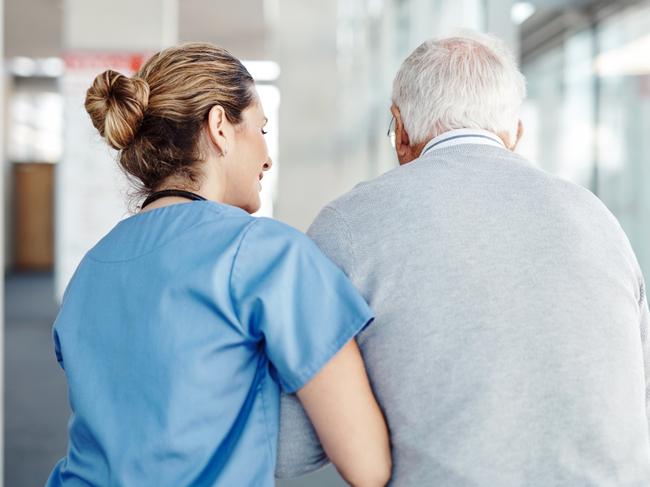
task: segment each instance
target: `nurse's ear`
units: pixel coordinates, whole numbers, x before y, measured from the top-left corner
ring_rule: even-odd
[[[232,142],[234,135],[234,127],[228,120],[222,106],[218,105],[214,105],[209,111],[207,123],[207,131],[210,144],[216,151],[219,156],[223,157],[227,155],[229,146]]]

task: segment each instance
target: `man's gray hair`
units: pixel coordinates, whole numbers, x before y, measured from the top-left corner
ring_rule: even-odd
[[[399,108],[406,131],[409,135],[411,144],[418,144],[449,130],[461,128],[474,128],[488,130],[497,134],[505,132],[512,137],[517,125],[520,107],[526,94],[525,80],[518,67],[512,52],[503,41],[491,35],[475,33],[465,33],[461,36],[426,40],[402,64],[393,83],[392,101]]]

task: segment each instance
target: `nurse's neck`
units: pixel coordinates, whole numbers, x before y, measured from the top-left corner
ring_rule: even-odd
[[[177,177],[169,177],[155,189],[157,191],[168,190],[172,189],[188,191],[199,195],[208,200],[224,203],[226,188],[224,183],[225,179],[225,175],[222,170],[222,165],[209,160],[197,164],[201,172],[197,182],[189,185],[187,180]],[[141,213],[171,205],[188,203],[192,201],[186,198],[174,196],[168,196],[156,200],[144,208],[140,210]]]

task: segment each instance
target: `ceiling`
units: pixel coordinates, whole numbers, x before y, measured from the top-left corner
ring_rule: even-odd
[[[561,43],[566,35],[587,28],[596,22],[600,15],[621,9],[639,2],[639,0],[527,0],[536,6],[536,12],[522,24],[520,33],[521,39],[521,54],[524,62],[556,44]]]
[[[264,19],[264,0],[178,0],[179,8],[179,42],[194,41],[206,41],[216,43],[227,48],[239,57],[247,59],[264,59],[266,55],[265,49],[266,27]],[[6,57],[23,56],[38,57],[61,56],[63,37],[62,33],[64,0],[5,0],[4,23],[4,48]]]
[[[268,30],[265,23],[264,7],[264,0],[179,0],[179,42],[196,41],[205,41],[214,43],[229,49],[233,54],[242,59],[264,59],[268,57],[265,47],[266,34]]]
[[[177,0],[179,7],[179,42],[198,40],[211,42],[224,46],[242,59],[268,59],[268,26],[265,20],[264,6],[269,4],[268,0]],[[4,48],[6,57],[22,56],[35,57],[61,56],[63,38],[62,33],[64,0],[5,0],[4,26],[5,40]],[[535,48],[560,31],[579,21],[581,13],[600,5],[625,5],[636,0],[528,0],[538,11],[522,25],[523,48],[525,52]]]
[[[20,56],[39,57],[57,56],[61,53],[62,33],[62,24],[63,0],[4,0],[4,48],[6,57]]]

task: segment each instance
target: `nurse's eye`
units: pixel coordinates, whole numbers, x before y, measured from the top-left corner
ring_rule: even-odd
[[[269,132],[264,129],[261,129],[262,134],[265,135]]]

